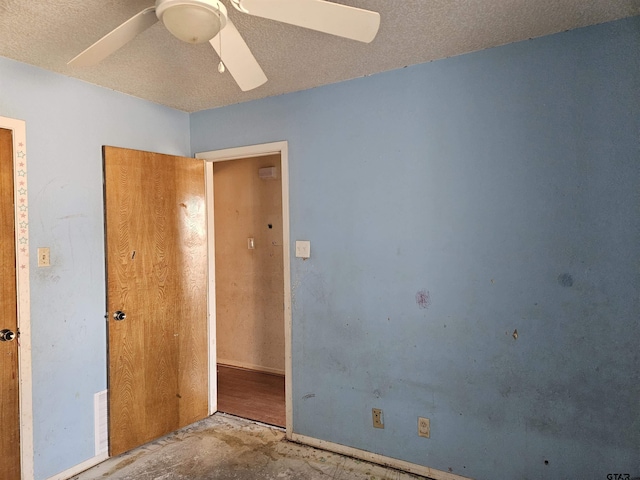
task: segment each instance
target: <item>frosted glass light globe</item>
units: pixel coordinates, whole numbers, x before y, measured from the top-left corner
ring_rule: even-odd
[[[175,37],[186,42],[194,44],[206,42],[216,36],[226,23],[226,10],[223,5],[216,0],[157,0],[156,5],[156,14],[163,22],[166,27]]]

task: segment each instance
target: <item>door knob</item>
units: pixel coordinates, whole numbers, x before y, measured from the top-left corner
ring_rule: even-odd
[[[126,319],[126,313],[122,311],[116,311],[113,316],[116,321],[121,321]]]
[[[0,330],[0,341],[10,341],[14,340],[16,336],[15,332],[12,331],[8,329],[2,329],[4,330]]]

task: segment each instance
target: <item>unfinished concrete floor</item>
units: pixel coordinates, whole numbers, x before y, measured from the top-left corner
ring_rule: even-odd
[[[196,480],[213,479],[236,479],[311,480],[315,479],[366,480],[383,479],[404,480],[424,478],[358,460],[286,441],[282,430],[223,414],[217,414],[202,421],[148,444],[109,460],[72,478],[76,480],[99,479],[129,480],[184,479]]]

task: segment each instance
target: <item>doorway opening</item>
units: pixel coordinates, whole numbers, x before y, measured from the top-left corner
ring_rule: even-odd
[[[207,161],[207,168],[210,277],[210,330],[214,331],[210,348],[212,411],[219,411],[286,428],[291,432],[290,391],[290,321],[288,178],[286,142],[196,154]]]
[[[284,297],[282,245],[282,195],[279,180],[281,168],[279,154],[213,163],[215,253],[218,411],[279,426],[285,428],[284,347]]]

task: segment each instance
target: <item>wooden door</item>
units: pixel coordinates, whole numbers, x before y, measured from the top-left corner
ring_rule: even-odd
[[[111,455],[117,455],[206,417],[208,413],[207,284],[207,246],[204,177],[204,162],[200,160],[104,146],[105,208],[108,334],[109,441]],[[127,316],[124,320],[116,320],[113,315],[120,310]]]
[[[0,282],[0,330],[8,329],[12,332],[17,332],[17,309],[15,239],[13,152],[12,131],[0,128]],[[18,355],[18,340],[0,342],[0,480],[16,480],[20,478],[20,433]]]

